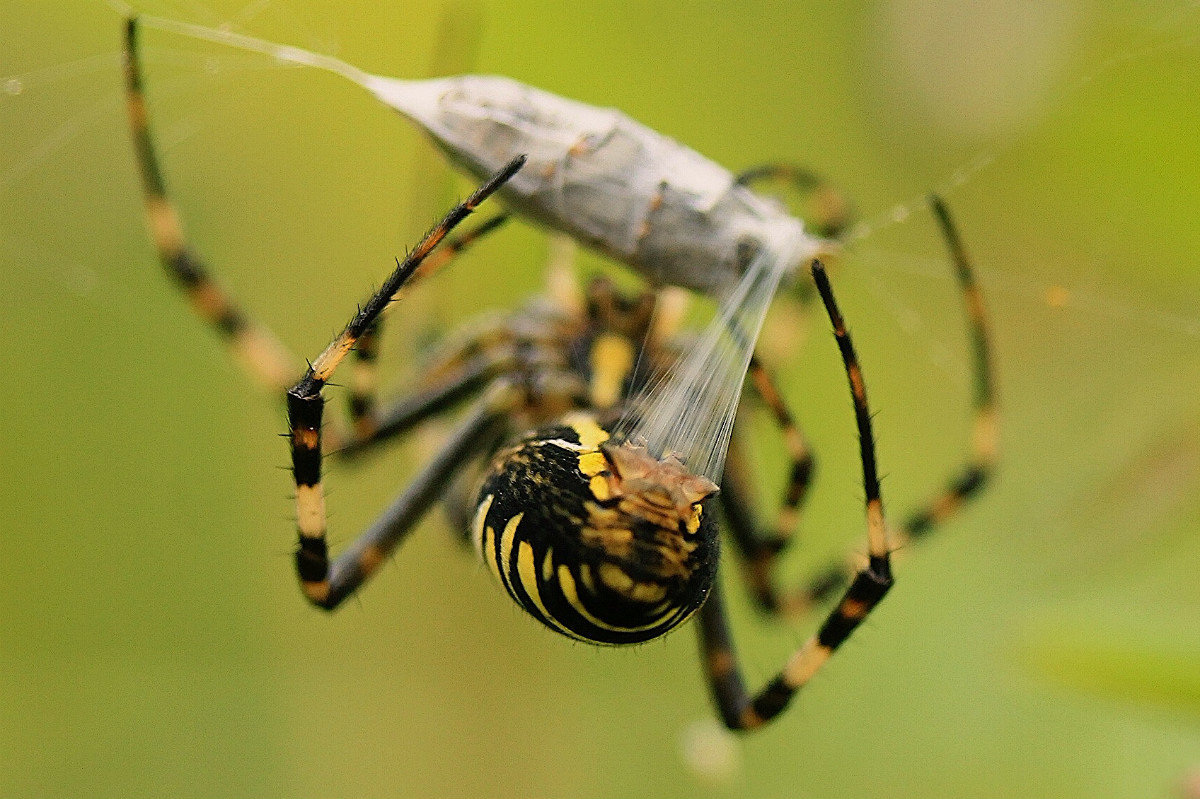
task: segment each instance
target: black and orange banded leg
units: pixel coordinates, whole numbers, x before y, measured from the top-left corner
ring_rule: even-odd
[[[377,366],[380,332],[382,321],[382,315],[364,330],[354,348],[353,370],[348,393],[348,407],[352,434],[346,447],[359,446],[375,442],[377,429],[381,423],[376,395],[378,381]],[[508,213],[499,213],[465,233],[447,241],[424,261],[405,286],[406,288],[434,274],[480,239],[501,227],[510,218]]]
[[[441,377],[437,382],[418,391],[391,402],[377,412],[370,433],[350,440],[330,454],[343,458],[353,458],[389,440],[407,432],[428,419],[454,407],[470,396],[477,393],[493,379],[513,370],[515,363],[506,353],[485,351],[464,362],[457,371]]]
[[[938,196],[931,196],[930,204],[954,262],[956,278],[963,296],[972,350],[974,381],[972,408],[973,412],[973,428],[967,461],[958,475],[951,479],[945,489],[908,518],[901,529],[902,539],[899,544],[926,536],[935,526],[944,522],[961,509],[965,502],[976,496],[984,488],[994,471],[998,455],[999,432],[994,371],[991,355],[989,329],[985,305],[968,256],[956,226],[945,203]]]
[[[842,576],[818,580],[801,590],[782,593],[774,586],[773,575],[779,556],[788,545],[800,523],[800,512],[812,481],[815,465],[814,455],[769,373],[758,357],[753,356],[749,371],[750,385],[769,411],[779,429],[787,451],[789,464],[787,484],[772,528],[764,532],[753,510],[750,488],[741,476],[750,472],[739,443],[732,442],[722,483],[721,497],[731,534],[743,557],[745,578],[751,594],[764,611],[797,617],[846,583]]]
[[[736,176],[736,183],[750,187],[767,181],[790,185],[801,197],[804,206],[798,210],[807,227],[821,237],[835,239],[845,230],[851,219],[851,209],[845,198],[826,181],[814,172],[802,166],[786,162],[772,162],[748,168]]]
[[[246,370],[266,387],[284,393],[301,373],[300,359],[290,353],[271,331],[251,319],[217,283],[187,244],[177,210],[169,198],[148,123],[138,43],[138,23],[136,17],[127,21],[125,47],[127,101],[136,154],[143,183],[146,215],[151,236],[166,271],[186,293],[196,313],[225,339]],[[370,441],[375,425],[379,317],[361,333],[355,346],[355,364],[348,394],[352,430],[349,435],[326,435],[327,446],[331,437],[339,447],[344,439],[352,445]],[[407,287],[439,270],[460,253],[504,224],[510,216],[503,212],[443,244],[421,263],[405,283]]]
[[[298,576],[305,594],[313,604],[326,608],[334,607],[360,584],[378,564],[369,562],[371,557],[386,555],[399,539],[399,535],[381,532],[376,541],[367,535],[359,539],[366,548],[357,555],[358,568],[351,568],[350,556],[355,554],[357,545],[352,546],[350,554],[338,560],[333,571],[328,560],[325,505],[321,477],[321,425],[325,398],[322,392],[337,367],[420,267],[422,263],[453,228],[516,173],[524,164],[525,156],[518,156],[477,189],[469,198],[452,209],[397,266],[380,288],[358,311],[343,330],[310,365],[304,377],[286,393],[293,469],[295,478],[299,545],[296,558]],[[422,513],[436,497],[432,488],[418,489],[409,512]],[[457,439],[464,448],[486,437],[475,431]],[[424,474],[436,473],[435,466],[445,460],[440,455]],[[494,425],[496,419],[485,415],[478,424]],[[456,458],[463,459],[467,453],[457,451]],[[460,461],[452,459],[446,464],[452,466]],[[407,490],[401,499],[414,493]]]
[[[942,491],[911,515],[894,533],[896,548],[927,536],[939,525],[947,521],[983,490],[995,469],[998,450],[998,424],[995,383],[986,312],[981,293],[963,243],[947,207],[941,199],[933,196],[930,202],[954,263],[956,279],[962,293],[971,344],[974,382],[972,401],[973,426],[967,461]],[[799,615],[814,603],[846,583],[850,578],[850,568],[842,563],[833,563],[796,591],[779,595],[775,602],[787,616]],[[748,570],[753,593],[758,596],[770,574],[761,577],[750,560]],[[735,482],[727,489],[723,483],[723,499],[727,504],[739,502]],[[760,604],[770,609],[770,605],[760,600]]]
[[[774,536],[781,540],[790,538],[799,523],[799,510],[811,484],[815,464],[812,452],[792,413],[787,407],[775,382],[756,354],[751,360],[748,372],[752,387],[773,416],[784,442],[790,466],[787,486],[775,521]]]
[[[520,390],[500,379],[431,460],[382,514],[331,562],[324,530],[324,505],[321,493],[319,461],[311,448],[293,446],[293,463],[296,471],[299,543],[295,556],[297,575],[304,593],[313,604],[331,611],[370,578],[386,558],[403,540],[425,514],[443,495],[457,472],[492,445],[508,416],[521,402]],[[297,418],[303,417],[307,409],[299,408]]]
[[[817,631],[791,656],[778,674],[753,697],[748,693],[740,671],[720,589],[715,587],[700,612],[700,635],[703,663],[724,724],[735,730],[749,730],[765,724],[783,710],[797,691],[804,687],[886,594],[893,584],[890,562],[891,547],[888,536],[875,457],[872,425],[863,377],[851,340],[822,266],[814,261],[812,268],[813,277],[832,324],[851,390],[860,444],[868,537],[868,564],[857,573],[837,604]]]
[[[284,392],[300,372],[300,361],[287,350],[270,330],[251,319],[213,279],[204,265],[188,246],[176,208],[169,198],[149,128],[142,79],[142,69],[137,45],[138,27],[136,17],[127,21],[124,54],[128,111],[138,164],[142,178],[146,220],[151,237],[163,266],[186,295],[195,312],[224,339],[236,358],[250,375],[269,389]]]
[[[721,484],[720,496],[728,529],[741,557],[742,578],[751,597],[762,611],[791,620],[802,620],[818,605],[829,598],[848,583],[850,576],[846,566],[839,563],[826,569],[796,587],[780,588],[774,578],[775,567],[791,539],[770,534],[764,535],[753,507],[752,492],[742,476],[752,470],[739,464],[746,462],[740,450],[735,431]]]

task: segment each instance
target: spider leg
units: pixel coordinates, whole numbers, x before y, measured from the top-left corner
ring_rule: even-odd
[[[789,184],[802,195],[808,214],[801,214],[807,226],[819,236],[832,239],[836,238],[845,230],[851,218],[850,207],[844,197],[816,173],[802,166],[786,162],[770,162],[746,169],[736,176],[735,180],[740,185],[751,187],[755,184],[766,181],[780,182]]]
[[[143,185],[145,207],[149,230],[164,267],[185,292],[198,315],[221,334],[248,373],[266,387],[284,393],[300,375],[300,359],[288,351],[272,331],[252,319],[214,280],[206,266],[188,245],[175,206],[169,198],[148,122],[138,44],[138,23],[135,17],[127,22],[125,45],[127,99],[136,154]],[[380,321],[377,317],[360,335],[355,346],[355,361],[348,399],[352,433],[326,435],[337,444],[344,438],[352,444],[370,440],[376,422],[375,389]],[[406,283],[406,287],[435,273],[474,243],[499,228],[510,216],[502,212],[444,244],[421,263]]]
[[[700,638],[703,662],[713,695],[725,725],[736,730],[747,730],[761,726],[775,717],[813,676],[886,594],[893,583],[888,537],[875,459],[873,432],[862,373],[848,332],[838,309],[827,278],[819,262],[813,262],[813,275],[832,323],[851,389],[860,442],[868,536],[868,564],[860,570],[817,632],[792,655],[778,674],[753,697],[747,692],[737,659],[720,590],[716,586],[700,612]]]
[[[354,348],[354,361],[348,396],[348,408],[352,431],[348,446],[364,444],[374,440],[377,428],[383,421],[379,416],[376,396],[378,351],[382,320],[381,315],[363,331]],[[502,226],[510,218],[508,213],[500,213],[461,235],[448,241],[426,259],[410,279],[405,288],[432,275],[477,241]]]
[[[187,243],[176,207],[169,198],[149,128],[142,78],[142,68],[137,45],[138,25],[136,17],[127,21],[124,53],[127,103],[136,155],[142,179],[146,219],[152,240],[165,269],[187,296],[195,312],[221,335],[245,370],[265,387],[283,392],[294,380],[299,372],[299,359],[292,355],[269,329],[251,319],[213,279],[204,264],[192,251]]]
[[[736,426],[722,481],[721,499],[731,535],[743,558],[744,564],[743,574],[752,596],[764,611],[797,617],[846,583],[842,571],[825,575],[799,590],[782,593],[775,587],[772,577],[779,556],[792,540],[793,532],[799,526],[800,512],[812,481],[815,465],[813,453],[769,373],[756,355],[750,365],[750,384],[770,412],[781,432],[789,458],[788,480],[772,529],[766,532],[753,510],[752,491],[745,477],[751,473]]]
[[[967,461],[958,475],[951,479],[943,491],[924,504],[919,510],[910,516],[902,527],[900,544],[922,538],[961,509],[965,502],[977,495],[985,486],[994,471],[998,454],[998,425],[994,371],[986,309],[967,253],[948,209],[940,197],[932,196],[930,202],[955,265],[956,278],[963,295],[972,347],[974,379],[973,402],[973,431]]]
[[[925,537],[960,510],[984,489],[995,469],[998,445],[995,381],[986,311],[971,264],[948,209],[940,198],[932,197],[930,201],[955,265],[955,273],[963,298],[971,341],[974,379],[972,410],[974,421],[967,462],[942,490],[910,516],[894,534],[897,548]],[[751,539],[752,544],[742,547],[747,559],[747,578],[752,593],[762,607],[792,616],[799,615],[848,581],[850,568],[843,563],[832,563],[796,591],[781,596],[770,582],[771,572],[777,555],[785,540],[778,537],[778,529],[775,537]],[[727,509],[733,506],[735,513],[727,516],[735,540],[740,542],[757,531],[740,478],[727,476],[722,485],[722,497]],[[763,378],[755,376],[754,385],[758,387]]]
[[[376,446],[405,433],[426,420],[454,407],[467,397],[475,393],[493,379],[513,368],[512,359],[504,352],[484,352],[464,362],[457,371],[440,379],[434,384],[392,402],[381,410],[375,412],[371,429],[349,440],[333,453],[339,457],[353,458]]]
[[[331,609],[358,586],[373,569],[371,558],[386,555],[402,535],[404,523],[411,525],[436,497],[442,483],[432,480],[434,475],[443,478],[475,449],[487,427],[497,422],[495,412],[484,412],[494,408],[508,409],[509,395],[516,393],[514,389],[492,391],[482,410],[473,417],[476,427],[464,427],[424,474],[430,479],[419,478],[392,508],[399,514],[382,529],[374,528],[359,540],[365,549],[350,548],[358,563],[354,566],[350,555],[334,564],[345,571],[331,571],[327,555],[325,506],[321,478],[321,423],[325,399],[322,392],[337,367],[430,254],[449,232],[520,169],[525,159],[520,155],[485,182],[465,201],[453,208],[402,261],[398,259],[395,270],[308,368],[306,375],[286,393],[297,507],[299,546],[297,553],[297,571],[306,595],[314,604]]]
[[[370,578],[384,560],[403,540],[434,503],[440,499],[457,471],[490,446],[505,423],[507,414],[520,404],[521,392],[506,381],[500,380],[452,435],[443,447],[367,530],[362,533],[331,562],[324,532],[323,501],[319,508],[307,504],[303,498],[310,491],[320,492],[320,484],[305,484],[297,467],[297,498],[300,511],[300,542],[296,554],[296,571],[303,591],[312,604],[331,611]],[[320,519],[313,518],[320,510]]]

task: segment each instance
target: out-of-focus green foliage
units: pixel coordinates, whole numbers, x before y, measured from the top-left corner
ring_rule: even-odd
[[[1195,631],[1185,634],[1182,624],[1165,629],[1159,636],[1139,635],[1127,629],[1094,625],[1064,629],[1057,626],[1041,633],[1031,653],[1032,664],[1066,684],[1101,695],[1180,711],[1200,719],[1200,645]],[[1138,609],[1129,609],[1128,616],[1136,617]]]

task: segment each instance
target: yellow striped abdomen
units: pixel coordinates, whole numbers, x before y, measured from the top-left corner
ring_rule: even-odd
[[[472,535],[483,561],[517,603],[549,628],[578,640],[606,644],[636,643],[660,636],[690,617],[707,599],[715,574],[719,545],[715,521],[709,516],[708,501],[717,487],[671,460],[657,461],[633,446],[607,444],[608,434],[588,413],[569,415],[562,425],[541,430],[497,455],[481,489]]]

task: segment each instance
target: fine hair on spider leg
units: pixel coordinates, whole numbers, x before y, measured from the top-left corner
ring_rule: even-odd
[[[296,557],[297,572],[307,597],[315,604],[332,609],[368,577],[399,538],[394,528],[384,525],[361,537],[335,561],[329,561],[326,534],[326,515],[322,477],[322,420],[325,398],[322,392],[336,368],[392,301],[403,286],[418,272],[422,263],[455,226],[522,168],[526,160],[519,155],[475,190],[472,195],[452,209],[403,260],[398,258],[393,272],[308,368],[304,376],[286,394],[296,495],[299,541]],[[426,505],[437,496],[439,482],[452,470],[460,454],[454,449],[444,451],[443,463],[422,482],[415,482],[409,491],[420,498],[415,507]],[[492,420],[482,412],[460,434],[462,451],[468,451],[473,440],[485,440]]]
[[[890,563],[891,549],[874,452],[874,438],[864,378],[850,336],[821,263],[815,260],[811,266],[812,275],[830,320],[848,380],[859,436],[868,539],[868,562],[855,575],[819,628],[790,656],[778,674],[755,694],[748,692],[738,662],[720,586],[716,585],[699,615],[701,650],[713,697],[728,728],[741,731],[756,729],[776,717],[799,691],[803,689],[888,592],[894,583]]]

